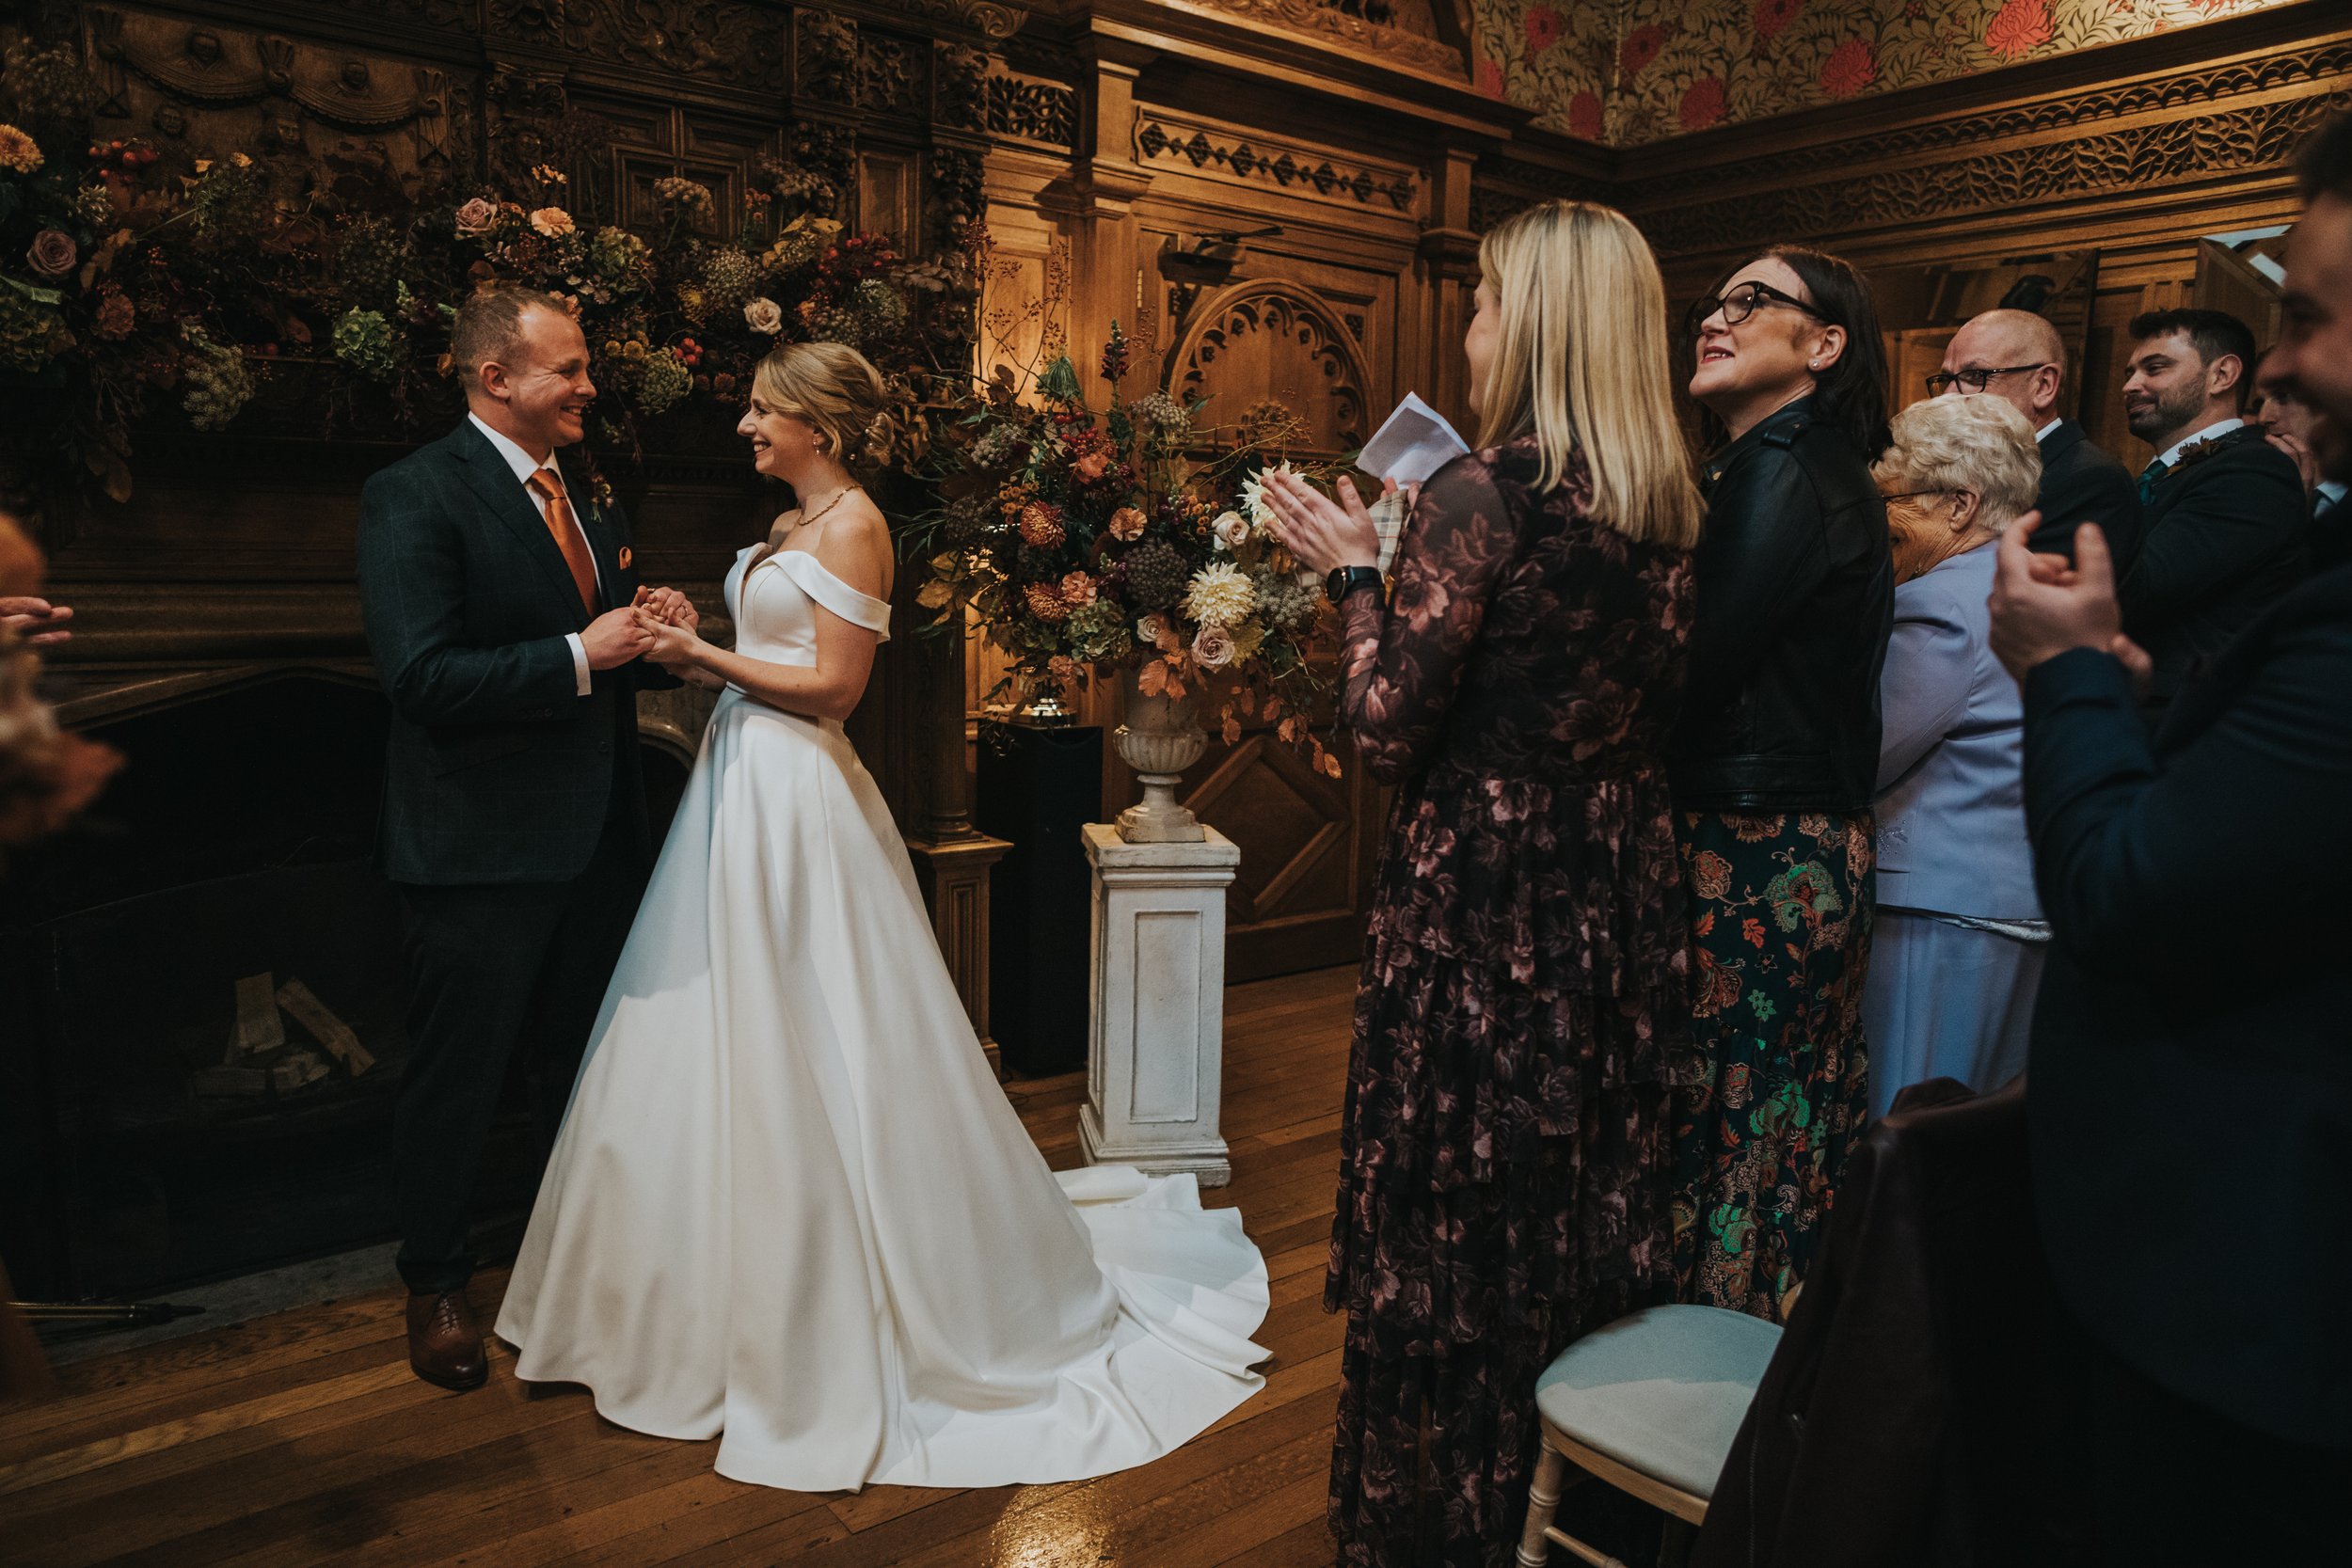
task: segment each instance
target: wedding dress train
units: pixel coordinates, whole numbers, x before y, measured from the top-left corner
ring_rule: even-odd
[[[1260,1387],[1254,1334],[1269,1305],[1265,1264],[1232,1210],[1202,1211],[1191,1178],[1149,1179],[1124,1166],[1051,1173],[991,1074],[940,954],[905,850],[878,791],[835,723],[792,717],[731,690],[722,697],[602,1009],[497,1323],[523,1379],[587,1384],[602,1415],[630,1429],[686,1439],[723,1433],[715,1468],[745,1481],[813,1491],[887,1483],[961,1487],[1081,1479],[1142,1464],[1191,1438]],[[744,654],[787,664],[813,665],[818,607],[886,635],[888,607],[842,583],[806,552],[785,551],[733,567],[725,589]]]

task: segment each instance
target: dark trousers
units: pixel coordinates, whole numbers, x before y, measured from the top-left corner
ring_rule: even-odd
[[[567,882],[448,886],[403,884],[406,954],[413,987],[408,1020],[410,1053],[396,1110],[394,1146],[397,1206],[403,1239],[397,1268],[413,1291],[461,1289],[474,1268],[468,1237],[470,1206],[483,1150],[513,1053],[523,1049],[534,1125],[544,1148],[553,1144],[586,1042],[649,876],[642,829],[616,809],[581,875]]]
[[[2352,1449],[2326,1449],[2286,1441],[2240,1425],[2157,1385],[2077,1328],[2074,1335],[2080,1416],[2066,1465],[2085,1481],[2058,1533],[2073,1539],[2052,1560],[2108,1568],[2156,1568],[2160,1565],[2307,1564],[2338,1560],[2344,1542],[2335,1504],[2352,1485]]]

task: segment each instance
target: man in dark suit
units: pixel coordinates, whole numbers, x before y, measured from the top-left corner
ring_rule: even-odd
[[[2319,415],[2294,388],[2279,384],[2270,370],[2276,355],[2265,358],[2258,392],[2264,398],[2258,420],[2270,444],[2294,461],[2303,481],[2311,509],[2310,553],[2313,569],[2322,569],[2352,558],[2352,510],[2344,506],[2348,487],[2344,482],[2324,478],[2311,442]]]
[[[2338,1495],[2352,1467],[2352,1357],[2344,1354],[2344,1303],[2352,1297],[2352,1213],[2339,1198],[2352,1173],[2352,1037],[2342,997],[2341,890],[2352,870],[2352,566],[2323,571],[2264,610],[2180,696],[2153,739],[2135,710],[2133,682],[2149,661],[2127,638],[2104,549],[2084,531],[2076,573],[2027,552],[2021,528],[2005,540],[1992,602],[1994,650],[2024,683],[2026,801],[2040,891],[2055,937],[2036,1015],[2027,1084],[2032,1170],[2042,1243],[2058,1292],[2085,1342],[2085,1427],[2066,1448],[2084,1464],[2069,1496],[2085,1501],[2099,1562],[2312,1562],[2342,1555],[2329,1511],[2295,1501]],[[2331,480],[2352,479],[2352,121],[2339,116],[2300,160],[2309,208],[2291,243],[2280,376],[2321,412],[2314,445]]]
[[[2119,578],[2125,630],[2153,657],[2153,673],[2146,703],[2151,717],[2161,713],[2192,673],[2307,573],[2305,497],[2295,464],[2241,418],[2256,356],[2251,332],[2233,315],[2208,309],[2143,312],[2130,324],[2136,344],[2123,394],[2130,429],[2157,451],[2137,483],[2142,505],[2138,549]]]
[[[626,517],[554,454],[581,439],[583,413],[595,396],[582,331],[559,299],[500,287],[469,299],[453,325],[453,355],[470,412],[452,434],[373,476],[362,492],[358,575],[370,647],[392,706],[379,857],[403,895],[413,992],[394,1142],[411,1366],[420,1377],[453,1389],[479,1386],[487,1370],[467,1294],[469,1208],[482,1151],[512,1053],[523,1045],[541,1133],[550,1138],[649,871],[648,825],[637,754],[635,691],[670,681],[638,661],[650,641],[633,611],[639,594]]]
[[[2049,320],[2030,311],[2006,309],[1983,312],[1968,321],[1948,344],[1939,374],[1929,377],[1931,389],[1941,395],[1992,395],[2012,404],[2036,432],[2042,466],[2036,507],[2044,521],[2034,536],[2034,548],[2072,559],[2074,531],[2084,520],[2099,524],[2121,568],[2127,570],[2137,542],[2139,508],[2132,475],[2119,461],[2090,440],[2081,424],[2058,415],[2067,353],[2061,337]]]

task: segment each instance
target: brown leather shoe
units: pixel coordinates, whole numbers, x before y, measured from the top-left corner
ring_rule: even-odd
[[[405,1316],[411,1369],[421,1379],[446,1388],[463,1391],[483,1386],[488,1374],[482,1336],[463,1290],[444,1292],[412,1292],[406,1300]]]

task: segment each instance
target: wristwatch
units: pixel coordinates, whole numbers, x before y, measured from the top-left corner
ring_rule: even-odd
[[[1383,585],[1383,578],[1377,567],[1356,565],[1334,568],[1327,577],[1325,587],[1327,597],[1335,605],[1340,604],[1348,594],[1360,587],[1371,586],[1377,590]]]

